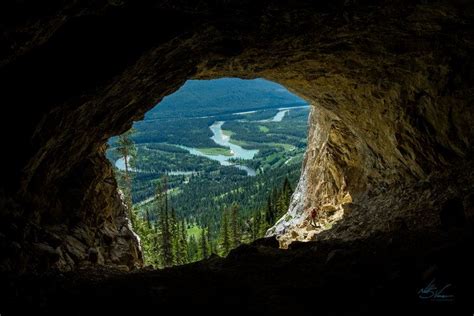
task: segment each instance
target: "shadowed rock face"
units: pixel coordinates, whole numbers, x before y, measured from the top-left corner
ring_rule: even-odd
[[[52,268],[69,269],[97,263],[131,269],[142,264],[138,242],[129,228],[112,173],[104,154],[106,139],[125,131],[148,110],[190,78],[216,78],[226,76],[246,78],[264,77],[282,84],[312,104],[307,152],[303,167],[303,178],[289,214],[274,228],[283,243],[317,238],[307,223],[305,209],[314,206],[321,207],[323,228],[335,227],[320,234],[324,238],[354,239],[407,222],[410,229],[438,228],[444,203],[453,199],[461,200],[468,217],[473,204],[463,194],[472,185],[471,150],[473,108],[473,9],[462,1],[430,3],[421,2],[345,1],[317,5],[309,1],[291,1],[275,4],[269,1],[137,1],[98,1],[87,7],[76,1],[56,1],[54,6],[39,9],[33,0],[3,8],[0,66],[0,83],[11,114],[3,117],[4,148],[19,148],[7,155],[2,186],[0,237],[5,256],[1,266],[3,270],[42,270]],[[441,194],[442,179],[450,178],[454,165],[465,166],[459,174],[462,178]],[[451,218],[445,207],[442,218]]]
[[[229,310],[235,314],[308,315],[355,315],[380,315],[380,310],[385,315],[402,315],[407,309],[417,315],[468,315],[472,309],[473,258],[464,254],[472,244],[472,236],[441,233],[430,233],[418,231],[398,235],[376,233],[365,239],[342,242],[337,240],[291,244],[288,250],[279,250],[277,241],[263,240],[234,249],[226,259],[213,257],[205,261],[163,270],[141,270],[129,273],[103,268],[87,269],[66,273],[57,273],[39,277],[23,276],[12,278],[1,284],[0,290],[4,289],[2,310],[12,315],[19,314],[64,315],[65,311],[78,315],[102,314],[127,315],[166,310],[192,313],[198,310],[205,310],[207,315],[222,315],[222,311]],[[433,299],[428,285],[432,283],[438,290],[448,285],[443,293],[445,299]]]

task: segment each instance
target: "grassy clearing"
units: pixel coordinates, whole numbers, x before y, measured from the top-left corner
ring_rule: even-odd
[[[277,146],[284,148],[286,151],[290,151],[295,149],[296,147],[290,144],[282,143],[267,143],[268,145]]]
[[[269,129],[268,127],[261,125],[258,126],[258,127],[260,131],[264,133],[268,133]]]
[[[230,137],[235,134],[233,131],[227,130],[223,130],[222,128],[222,133],[225,135]]]
[[[188,238],[192,236],[194,236],[196,239],[201,236],[202,228],[200,226],[194,225],[189,228],[187,228],[187,234]]]
[[[210,148],[197,148],[197,150],[198,150],[204,154],[209,155],[217,155],[232,156],[232,155],[229,149],[225,148],[212,147]]]
[[[239,140],[231,139],[230,138],[230,143],[240,146],[244,148],[248,149],[250,145],[247,142]]]

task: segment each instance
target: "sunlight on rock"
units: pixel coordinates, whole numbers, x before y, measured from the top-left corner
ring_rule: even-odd
[[[474,0],[366,1],[166,0],[55,1],[11,0],[0,3],[0,85],[2,93],[2,174],[0,178],[0,315],[137,314],[174,312],[182,314],[233,312],[239,315],[406,315],[472,315],[474,262],[472,258],[474,218]],[[124,135],[119,146],[113,140]]]

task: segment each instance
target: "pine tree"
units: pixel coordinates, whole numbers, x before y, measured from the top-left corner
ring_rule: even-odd
[[[189,262],[188,251],[188,247],[186,229],[186,225],[184,221],[183,220],[179,226],[178,233],[179,237],[178,250],[177,258],[178,264],[185,264]]]
[[[273,225],[274,221],[272,201],[271,199],[271,195],[270,194],[267,198],[267,203],[265,211],[265,219],[267,226]]]
[[[254,235],[253,230],[253,223],[254,219],[252,218],[242,218],[240,221],[240,243],[249,243],[253,241],[254,240],[253,235]]]
[[[172,241],[172,233],[170,225],[170,216],[168,208],[168,202],[167,189],[168,191],[167,179],[165,176],[162,180],[162,185],[159,185],[158,193],[157,202],[160,208],[160,215],[159,219],[160,225],[160,238],[161,240],[160,249],[162,265],[164,267],[171,267],[174,263]]]
[[[291,198],[291,196],[293,193],[293,191],[289,182],[288,177],[285,177],[282,188],[279,195],[279,203],[278,218],[282,217],[282,216],[288,211]]]
[[[264,217],[260,216],[260,224],[258,228],[258,238],[261,238],[265,236],[266,232],[269,228],[270,227],[265,220]]]
[[[287,176],[286,175],[283,185],[283,191],[284,191],[287,198],[288,199],[290,199],[292,194],[293,194],[293,190]]]
[[[207,259],[209,256],[208,248],[208,244],[206,236],[207,236],[206,230],[204,227],[201,232],[200,245],[200,257],[203,259]]]
[[[179,229],[175,211],[174,207],[171,207],[170,217],[169,218],[170,236],[172,245],[172,249],[173,257],[174,264],[179,264],[177,256],[179,251]]]
[[[225,210],[222,215],[221,221],[220,234],[220,253],[222,256],[226,256],[230,250],[230,243],[229,228],[228,215],[226,210]]]
[[[149,265],[158,266],[159,263],[157,254],[158,254],[155,250],[155,245],[154,241],[155,233],[150,223],[147,219],[147,217],[141,217],[136,215],[139,215],[134,212],[135,215],[134,230],[140,237],[142,251],[145,265]]]
[[[278,194],[275,201],[275,222],[284,214],[285,210],[285,201],[284,196],[282,193],[284,192],[277,191]]]
[[[150,209],[146,208],[145,213],[145,221],[147,225],[147,228],[150,229],[151,229],[151,223],[149,210]]]
[[[189,239],[188,246],[188,261],[190,262],[194,262],[198,260],[198,246],[195,238],[194,235],[191,235]]]
[[[209,247],[209,254],[215,254],[216,252],[214,241],[211,234],[211,230],[209,226],[208,225],[206,232],[207,230],[207,239]]]
[[[169,216],[167,210],[163,206],[160,218],[161,248],[162,265],[165,267],[169,267],[173,265],[174,262],[173,257],[172,247],[172,243],[169,224]]]
[[[255,240],[261,237],[260,235],[261,229],[261,213],[258,209],[254,216],[253,220],[252,235],[252,240]]]
[[[232,249],[237,247],[240,243],[240,239],[239,210],[239,206],[235,203],[233,203],[230,209],[230,248]]]
[[[272,222],[269,224],[272,225],[276,222],[278,218],[277,217],[279,213],[278,204],[279,197],[279,193],[278,188],[274,187],[272,190],[272,195],[271,199],[272,203]]]
[[[123,174],[121,188],[123,192],[125,200],[125,204],[127,205],[129,218],[131,219],[133,225],[132,202],[132,185],[131,164],[132,160],[136,155],[136,148],[133,141],[130,136],[135,132],[131,129],[118,137],[117,146],[116,150],[121,157],[124,161],[125,169]]]

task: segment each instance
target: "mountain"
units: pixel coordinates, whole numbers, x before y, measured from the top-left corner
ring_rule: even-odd
[[[284,87],[276,83],[261,78],[257,79],[248,80],[236,78],[222,78],[214,80],[189,80],[178,90],[174,93],[166,97],[156,106],[146,114],[145,120],[156,119],[210,116],[219,115],[241,111],[249,111],[297,105],[307,105],[306,101],[291,93]]]

